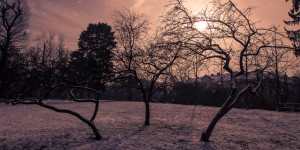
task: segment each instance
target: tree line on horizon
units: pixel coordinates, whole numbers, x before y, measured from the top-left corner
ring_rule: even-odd
[[[146,15],[126,9],[115,11],[113,15],[113,26],[103,23],[90,23],[85,30],[81,32],[78,42],[78,49],[70,53],[64,45],[64,38],[51,33],[47,34],[42,34],[33,41],[33,45],[28,45],[28,35],[26,31],[28,24],[30,13],[28,2],[24,0],[0,0],[0,32],[0,73],[0,101],[9,104],[34,104],[58,112],[67,113],[76,117],[85,123],[91,128],[97,139],[102,139],[94,123],[98,110],[101,96],[114,85],[124,86],[128,95],[128,99],[132,99],[133,94],[138,90],[145,105],[145,126],[150,125],[150,103],[157,92],[164,92],[175,87],[177,83],[185,79],[191,71],[198,78],[198,70],[212,66],[218,66],[222,72],[227,72],[230,76],[230,84],[224,97],[224,101],[220,109],[201,137],[202,141],[208,141],[213,130],[218,121],[234,107],[238,104],[245,95],[257,93],[265,83],[262,74],[266,72],[272,72],[276,80],[274,85],[275,93],[280,93],[283,86],[279,79],[288,69],[295,66],[295,61],[288,60],[291,51],[298,55],[297,44],[298,40],[293,40],[289,31],[287,35],[274,26],[269,29],[259,28],[250,19],[252,7],[241,9],[231,1],[213,0],[213,8],[202,10],[196,15],[192,14],[184,5],[183,0],[175,0],[166,7],[167,11],[161,18],[161,24],[153,35],[149,35],[150,22]],[[87,102],[95,104],[92,118],[86,118],[71,110],[59,109],[44,102],[55,94],[64,95],[76,102]],[[198,30],[195,26],[195,22],[207,22],[206,30]],[[248,74],[256,72],[256,79],[248,82]],[[247,79],[241,84],[237,79],[243,75]],[[293,45],[286,45],[286,39],[291,39]]]

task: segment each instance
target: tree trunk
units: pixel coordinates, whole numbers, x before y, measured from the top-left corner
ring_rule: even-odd
[[[90,120],[90,122],[94,122],[95,119],[97,115],[99,107],[99,100],[95,103],[95,107],[93,115]],[[97,96],[97,99],[99,99],[99,96]]]
[[[241,98],[247,91],[251,89],[251,86],[249,85],[245,87],[239,92],[240,93],[234,94],[236,93],[236,89],[232,89],[227,100],[220,109],[213,119],[210,123],[207,129],[202,133],[201,138],[202,141],[209,141],[210,136],[214,128],[219,120],[225,115],[239,102]],[[256,92],[256,91],[260,85],[261,84],[258,84],[254,91],[251,92]]]
[[[99,132],[97,128],[93,123],[94,122],[89,121],[91,122],[87,123],[92,130],[96,137],[96,140],[101,140],[102,138],[102,137]]]
[[[144,125],[146,126],[150,125],[150,105],[148,100],[146,100],[145,102],[144,100],[146,110],[145,113],[145,121]]]
[[[234,91],[228,98],[227,100],[220,109],[213,119],[210,123],[207,129],[205,130],[207,131],[202,132],[201,139],[201,141],[205,141],[208,142],[212,132],[215,127],[217,123],[231,108],[230,109],[230,104],[231,104],[233,100],[233,97]]]
[[[202,132],[201,138],[201,142],[202,141],[208,142],[212,132],[218,121],[222,118],[222,114],[221,113],[217,113],[217,114],[211,122],[206,130],[207,131]]]
[[[8,85],[5,83],[7,83],[6,80],[6,72],[7,74],[6,69],[7,57],[7,52],[4,50],[2,50],[2,54],[0,62],[0,97],[4,98],[6,96],[7,92],[7,90],[6,90]]]
[[[128,101],[132,101],[133,97],[133,88],[129,87],[127,88],[128,90],[128,95],[127,99]]]
[[[40,102],[36,103],[36,104],[45,108],[50,109],[54,111],[62,113],[66,113],[74,116],[81,120],[83,122],[87,124],[92,130],[95,135],[97,140],[101,140],[102,138],[102,137],[99,132],[96,126],[94,125],[93,120],[91,121],[84,118],[84,117],[77,113],[70,110],[56,108],[56,107],[42,103],[43,102]]]

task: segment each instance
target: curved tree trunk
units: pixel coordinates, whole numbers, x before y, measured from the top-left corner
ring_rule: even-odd
[[[84,118],[84,117],[77,113],[70,110],[60,109],[57,108],[53,106],[42,103],[37,103],[38,105],[48,109],[50,109],[54,111],[62,113],[66,113],[74,116],[81,120],[83,122],[87,124],[92,130],[95,135],[97,140],[101,140],[102,138],[102,137],[99,132],[97,128],[94,124],[92,119],[90,120]]]
[[[99,100],[96,102],[95,103],[95,107],[93,115],[90,120],[92,122],[93,122],[97,115],[99,108]],[[97,99],[99,99],[99,95],[98,97],[97,95]]]
[[[69,114],[76,117],[80,120],[86,124],[91,128],[93,132],[96,137],[94,137],[98,140],[101,140],[102,138],[97,128],[94,124],[94,119],[96,118],[99,107],[100,92],[97,92],[96,90],[89,88],[77,86],[73,86],[61,85],[59,84],[46,91],[40,99],[34,98],[30,98],[18,99],[14,101],[3,101],[4,103],[9,104],[15,105],[20,104],[27,104],[38,105],[45,108],[52,110],[56,112]],[[43,103],[43,100],[45,100],[48,94],[52,91],[61,86],[66,87],[73,88],[69,93],[70,96],[73,101],[74,99],[74,102],[91,102],[95,104],[95,106],[93,114],[89,120],[78,113],[71,110],[65,109],[61,109],[54,106]],[[95,99],[77,99],[73,93],[73,90],[74,88],[85,89],[96,93],[97,94],[97,98]],[[0,103],[2,102],[1,100]]]
[[[219,120],[229,112],[240,100],[243,95],[249,90],[251,90],[251,86],[249,85],[245,87],[237,94],[234,93],[236,93],[236,89],[232,89],[232,90],[227,100],[220,109],[213,119],[210,123],[207,129],[203,132],[202,131],[201,140],[202,141],[208,142],[212,132],[214,129]],[[260,85],[260,82],[257,87],[252,92],[252,93],[256,92],[256,91]]]

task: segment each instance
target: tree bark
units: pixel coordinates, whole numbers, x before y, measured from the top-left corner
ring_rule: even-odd
[[[87,124],[92,130],[95,135],[97,140],[101,140],[102,138],[102,137],[99,132],[97,128],[94,124],[93,121],[89,120],[86,119],[79,114],[75,112],[68,110],[63,109],[59,109],[53,106],[52,106],[42,103],[38,102],[40,103],[37,103],[38,105],[48,109],[50,109],[54,111],[62,113],[66,113],[74,116],[81,120],[83,122]]]
[[[223,115],[222,116],[221,112],[218,112],[211,122],[206,130],[207,131],[202,132],[201,138],[201,142],[202,141],[208,142],[212,132],[217,123],[222,117]]]
[[[215,127],[217,123],[230,109],[230,104],[233,102],[234,98],[235,90],[233,90],[230,94],[227,100],[226,101],[217,113],[213,119],[210,123],[206,130],[207,131],[202,132],[201,139],[201,141],[205,141],[208,142],[212,132]]]
[[[145,113],[145,121],[144,125],[146,126],[150,125],[150,106],[149,101],[144,101],[146,110]]]
[[[98,100],[95,104],[95,107],[93,115],[90,120],[92,123],[94,121],[97,115],[99,107],[99,102]],[[99,97],[98,95],[97,97]]]
[[[0,62],[0,92],[1,90],[0,95],[0,97],[4,97],[3,98],[5,97],[7,92],[6,87],[7,87],[6,80],[6,66],[8,59],[8,55],[7,57],[8,53],[7,51],[8,47],[6,46],[2,47],[0,47],[1,49],[2,54]]]
[[[249,90],[251,89],[251,86],[249,85],[245,87],[239,92],[240,93],[234,94],[236,93],[236,89],[232,89],[232,90],[227,100],[220,109],[213,119],[210,123],[206,131],[202,132],[201,139],[203,141],[208,142],[212,132],[219,120],[229,112],[235,105],[236,104],[240,101],[242,96]],[[255,91],[256,93],[257,88],[256,86],[254,93]],[[260,86],[260,84],[257,85]]]

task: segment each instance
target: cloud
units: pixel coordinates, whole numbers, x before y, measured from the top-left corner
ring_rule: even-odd
[[[29,0],[31,9],[30,32],[31,30],[33,36],[37,34],[41,34],[43,32],[54,32],[58,34],[64,34],[66,41],[66,45],[72,49],[76,49],[77,45],[77,41],[81,31],[85,30],[89,23],[105,22],[111,25],[112,21],[111,18],[112,14],[115,9],[121,9],[123,6],[140,12],[150,17],[153,26],[158,23],[158,17],[162,15],[165,9],[165,5],[169,2],[166,0],[97,0]],[[280,0],[281,1],[267,0],[232,0],[243,8],[250,6],[255,6],[258,8],[254,10],[253,19],[255,21],[260,20],[264,21],[264,25],[278,24],[282,24],[283,18],[288,19],[287,13],[291,6],[290,3]],[[188,7],[193,11],[198,11],[203,8],[208,4],[208,0],[190,0],[186,2]]]
[[[81,32],[86,28],[89,23],[95,23],[102,22],[111,23],[111,16],[113,11],[117,8],[134,6],[136,1],[132,0],[127,1],[117,0],[109,0],[111,1],[103,0],[47,0],[29,0],[31,9],[30,30],[34,36],[43,32],[54,32],[58,34],[64,34],[66,41],[66,46],[68,46],[72,49],[76,49],[76,43],[79,36]]]
[[[136,0],[138,1],[134,4],[134,8],[139,8],[144,2],[144,0]]]

